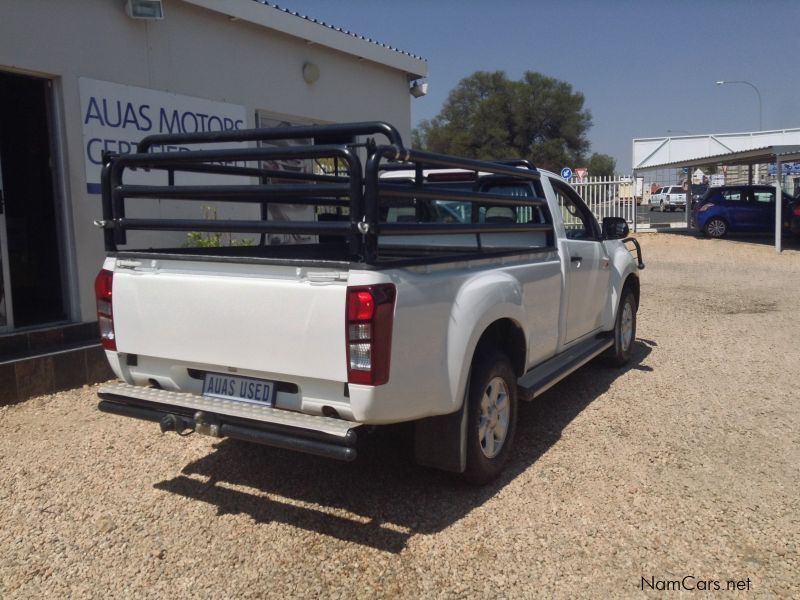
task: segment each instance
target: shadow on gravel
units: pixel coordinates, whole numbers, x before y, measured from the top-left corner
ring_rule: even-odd
[[[593,362],[578,371],[531,403],[522,403],[519,412],[519,424],[510,461],[501,477],[490,485],[479,488],[465,484],[452,475],[416,466],[412,459],[411,426],[399,426],[379,429],[359,442],[359,455],[355,462],[347,463],[226,439],[217,444],[213,453],[187,465],[178,477],[155,484],[155,488],[215,505],[219,515],[245,513],[258,523],[277,522],[388,552],[399,553],[413,535],[436,533],[455,523],[489,499],[531,465],[559,440],[565,427],[592,402],[608,390],[613,381],[628,369],[653,370],[641,364],[650,353],[653,342],[637,339],[633,351],[633,360],[623,369],[612,369]]]

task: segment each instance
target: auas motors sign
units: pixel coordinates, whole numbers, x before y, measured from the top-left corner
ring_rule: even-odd
[[[122,154],[135,152],[136,144],[143,138],[150,134],[211,132],[245,128],[245,108],[240,105],[219,102],[188,96],[85,78],[79,78],[81,104],[85,165],[88,193],[99,193],[100,173],[102,165],[102,153],[106,151]],[[153,146],[151,151],[179,151],[186,148],[178,146]],[[201,149],[203,145],[193,145],[193,149]]]

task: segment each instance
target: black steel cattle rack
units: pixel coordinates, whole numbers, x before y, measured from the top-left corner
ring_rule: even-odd
[[[540,173],[525,160],[494,162],[461,158],[406,148],[397,129],[385,122],[358,123],[254,129],[204,133],[155,135],[143,138],[134,154],[105,154],[101,180],[103,218],[96,223],[103,228],[106,250],[113,253],[127,243],[127,232],[139,230],[261,234],[261,245],[265,244],[264,234],[303,234],[339,240],[346,245],[347,259],[369,263],[379,262],[378,238],[388,236],[442,236],[475,233],[481,256],[491,251],[480,251],[480,234],[518,232],[544,232],[552,245],[552,222],[520,223],[477,222],[477,206],[546,207],[543,197],[519,197],[481,192],[477,184],[473,190],[446,187],[426,188],[423,173],[429,169],[452,169],[474,172],[476,182],[480,176],[535,183]],[[126,215],[126,202],[138,199],[187,200],[260,204],[261,219],[132,218]],[[469,202],[473,207],[472,223],[382,222],[381,207],[388,201],[423,201],[436,199]],[[270,204],[346,208],[349,213],[330,220],[290,221],[269,220],[266,208]],[[266,166],[265,161],[331,160],[342,167],[333,174],[292,172]],[[175,185],[175,173],[198,173],[250,177],[250,184]],[[136,185],[124,183],[125,174],[135,170],[167,172],[167,185]],[[274,142],[280,140],[305,144],[292,145],[207,149],[215,144]],[[383,171],[405,168],[416,174],[411,182],[379,177]],[[183,146],[182,151],[153,151],[155,146]],[[381,136],[389,143],[378,145],[372,136]],[[203,144],[206,149],[187,150],[193,144]],[[362,136],[368,136],[365,142],[356,142]]]

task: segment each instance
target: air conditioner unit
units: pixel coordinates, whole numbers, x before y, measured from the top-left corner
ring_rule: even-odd
[[[162,0],[126,0],[125,10],[128,16],[135,19],[156,20],[160,20],[164,18]]]

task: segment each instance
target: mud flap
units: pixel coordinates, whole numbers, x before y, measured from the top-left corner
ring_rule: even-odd
[[[425,418],[415,422],[415,459],[418,464],[460,474],[466,470],[467,416],[467,407],[468,403],[465,398],[459,410],[451,414]]]

